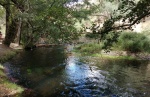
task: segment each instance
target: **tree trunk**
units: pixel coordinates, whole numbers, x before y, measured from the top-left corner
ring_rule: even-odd
[[[3,42],[4,44],[9,46],[11,42],[13,42],[16,36],[17,30],[16,26],[17,28],[17,22],[18,20],[13,18],[13,13],[11,11],[10,4],[10,0],[6,0],[7,4],[5,7],[6,11],[6,27],[5,40]]]
[[[21,35],[21,30],[22,22],[21,18],[19,18],[17,26],[17,29],[16,42],[19,46],[20,45]]]
[[[5,44],[9,46],[10,44],[9,34],[10,28],[10,20],[11,22],[10,17],[10,0],[6,0],[7,4],[5,7],[6,11],[6,30],[4,44]]]

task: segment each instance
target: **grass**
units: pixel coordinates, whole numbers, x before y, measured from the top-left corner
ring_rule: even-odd
[[[7,96],[8,96],[8,95],[12,97],[12,96],[15,97],[20,97],[21,93],[25,90],[24,89],[16,84],[11,82],[7,77],[7,76],[4,72],[4,68],[0,63],[0,97],[3,96],[1,97]]]
[[[149,35],[148,32],[145,32],[145,34],[141,33],[131,32],[125,32],[125,31],[121,33],[118,39],[118,42],[114,43],[112,47],[110,48],[112,48],[116,51],[125,51],[131,53],[150,53],[150,42],[149,42],[150,40],[148,36]],[[80,53],[81,55],[94,56],[96,54],[102,53],[101,52],[103,44],[103,43],[98,44],[96,43],[84,43],[86,44],[82,44],[75,48],[75,51]],[[127,56],[124,56],[123,59],[133,59]],[[120,55],[119,57],[121,57]]]
[[[5,69],[3,65],[1,64],[4,62],[8,60],[17,54],[17,51],[16,50],[6,49],[8,48],[3,48],[3,49],[0,53],[0,97],[21,97],[21,95],[24,90],[24,88],[10,81],[9,77],[8,79],[6,72],[5,74]]]
[[[6,52],[1,56],[0,57],[0,62],[6,62],[4,61],[8,60],[17,54],[17,51],[12,50],[14,51],[11,50]]]
[[[93,57],[99,57],[103,58],[107,59],[105,58],[110,59],[116,59],[129,60],[136,60],[136,58],[132,56],[120,56],[108,55],[96,54],[94,54]]]
[[[2,70],[4,69],[2,65],[0,63],[0,76],[5,76],[4,72]]]
[[[87,56],[98,57],[106,59],[115,59],[130,60],[135,60],[139,59],[137,58],[133,55],[134,56],[130,55],[126,55],[126,54],[121,55],[117,55],[117,51],[111,54],[106,54],[108,53],[104,54],[102,53],[102,49],[100,44],[89,43],[87,44],[82,44],[76,47],[75,48],[74,52],[76,52],[76,55],[79,56]]]
[[[102,49],[101,45],[99,44],[90,43],[86,44],[82,44],[77,47],[76,47],[74,51],[77,52],[79,52],[83,55],[92,55],[96,53],[100,53]]]

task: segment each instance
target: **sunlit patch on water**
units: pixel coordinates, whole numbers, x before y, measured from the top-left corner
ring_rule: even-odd
[[[11,61],[4,64],[7,74],[11,81],[13,81],[18,84],[23,85],[23,86],[34,90],[38,92],[41,96],[52,97],[148,97],[150,90],[150,66],[149,62],[142,61],[112,60],[107,60],[95,59],[91,57],[90,59],[86,58],[85,62],[79,58],[75,56],[67,56],[63,51],[63,49],[51,48],[52,49],[46,48],[40,48],[33,51],[27,51],[23,52],[17,56]]]

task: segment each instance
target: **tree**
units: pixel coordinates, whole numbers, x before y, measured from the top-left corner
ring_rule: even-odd
[[[38,40],[38,38],[44,35],[52,41],[54,42],[61,43],[67,42],[72,40],[78,37],[79,35],[79,30],[76,29],[75,25],[76,21],[80,21],[82,17],[83,18],[87,18],[87,14],[90,14],[94,8],[94,7],[90,9],[86,9],[81,5],[77,3],[73,4],[74,2],[75,1],[71,2],[72,6],[70,8],[68,5],[70,2],[70,0],[22,0],[3,0],[0,4],[1,5],[6,9],[6,35],[4,43],[9,45],[11,41],[12,43],[16,37],[21,35],[16,34],[21,32],[22,37],[21,40],[22,42],[25,46],[32,45]],[[76,6],[80,6],[80,8],[78,7]]]
[[[99,30],[94,34],[100,34],[102,40],[106,40],[104,49],[109,49],[113,42],[117,41],[117,38],[119,33],[115,33],[118,31],[126,29],[132,29],[132,26],[141,22],[142,20],[143,19],[149,16],[150,16],[150,0],[138,0],[140,1],[134,0],[119,0],[118,2],[119,6],[118,4],[118,8],[116,11],[115,9],[113,13],[112,13],[110,18],[105,21],[102,28],[98,28],[95,30]],[[122,21],[122,24],[118,25],[116,25],[117,20],[118,21]],[[113,33],[112,37],[108,38],[107,35],[111,33],[112,35]],[[118,1],[116,0],[111,0],[111,2]],[[92,29],[94,33],[96,31]]]
[[[5,37],[4,44],[8,45],[12,42],[13,42],[16,37],[16,35],[19,30],[17,29],[20,29],[18,25],[19,25],[18,22],[19,21],[17,17],[16,16],[16,15],[18,12],[19,11],[18,8],[21,8],[18,2],[16,2],[20,0],[1,0],[0,3],[1,7],[2,5],[4,9],[5,7],[6,13],[6,33]]]

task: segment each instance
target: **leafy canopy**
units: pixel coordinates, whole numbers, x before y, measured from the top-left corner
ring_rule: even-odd
[[[88,3],[86,3],[84,5],[80,4],[79,5],[76,1],[64,0],[5,0],[7,1],[3,0],[2,1],[0,4],[1,5],[5,8],[6,5],[9,5],[12,19],[21,20],[22,24],[21,32],[22,38],[22,42],[26,45],[30,44],[31,43],[35,43],[39,38],[44,36],[44,37],[48,38],[51,42],[60,43],[62,43],[67,42],[72,40],[77,39],[80,34],[81,29],[77,29],[76,24],[76,22],[80,22],[82,18],[86,19],[88,15],[88,14],[92,13],[95,8],[95,7],[91,5]],[[91,8],[87,9],[84,7],[87,6],[87,4]]]
[[[116,32],[127,29],[131,29],[132,31],[132,26],[141,22],[142,20],[143,19],[150,16],[150,0],[107,0],[112,2],[116,2],[118,3],[118,7],[117,9],[113,11],[114,12],[110,14],[110,18],[107,19],[104,23],[102,28],[93,29],[92,28],[93,32],[98,32],[93,34],[100,34],[100,36],[102,40],[106,40],[107,42],[105,43],[105,47],[103,48],[108,49],[111,47],[112,43],[117,41],[117,37],[115,36],[119,36],[119,33],[116,33]],[[107,35],[109,35],[109,33],[112,33],[114,37],[108,38],[107,39]],[[119,25],[116,24],[116,22],[120,21],[123,23]]]

